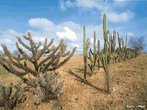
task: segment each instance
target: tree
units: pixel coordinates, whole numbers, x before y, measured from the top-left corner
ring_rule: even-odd
[[[144,37],[140,37],[136,38],[132,37],[129,41],[129,43],[130,47],[136,51],[138,55],[140,52],[141,54],[141,52],[144,48],[145,44],[144,46]]]
[[[46,101],[55,97],[58,97],[60,90],[61,89],[63,84],[58,82],[58,74],[54,71],[57,69],[67,62],[74,54],[76,50],[76,46],[75,48],[73,48],[72,52],[68,51],[66,51],[67,47],[67,45],[65,44],[63,39],[62,39],[57,47],[55,47],[51,44],[53,44],[53,40],[52,38],[50,42],[47,41],[47,38],[46,38],[42,48],[41,49],[39,48],[43,45],[41,43],[37,43],[37,44],[34,42],[30,33],[27,34],[29,35],[23,37],[28,43],[29,41],[29,45],[28,45],[19,37],[17,37],[18,42],[16,42],[16,46],[18,51],[19,51],[19,56],[17,56],[10,52],[6,45],[2,44],[2,47],[6,56],[4,56],[0,57],[0,63],[6,70],[15,75],[21,79],[28,85],[34,88],[36,93],[37,98],[36,96],[35,104],[38,105],[42,102]],[[32,79],[31,79],[25,76],[28,74],[30,74],[33,76]],[[24,48],[29,51],[27,53],[24,49]],[[46,56],[42,56],[44,55],[45,52],[46,54]],[[30,52],[31,54],[31,55],[29,54]]]

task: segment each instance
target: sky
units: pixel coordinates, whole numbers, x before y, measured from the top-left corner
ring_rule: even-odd
[[[147,0],[12,0],[0,0],[0,44],[6,44],[11,50],[15,50],[16,35],[21,37],[27,34],[27,32],[31,32],[32,35],[35,42],[39,41],[43,42],[46,37],[49,39],[54,38],[55,40],[54,46],[55,44],[56,46],[63,37],[66,43],[67,43],[68,49],[72,49],[74,46],[78,47],[77,52],[78,53],[82,52],[82,43],[83,39],[82,32],[82,27],[86,25],[86,33],[92,44],[93,38],[93,31],[97,31],[96,32],[97,39],[101,40],[102,45],[103,39],[102,18],[104,13],[106,13],[108,22],[108,28],[111,32],[114,30],[118,31],[123,38],[125,38],[127,34],[128,39],[135,37],[144,37],[144,41],[147,41]],[[147,52],[147,47],[143,50]],[[2,49],[0,45],[0,52]]]

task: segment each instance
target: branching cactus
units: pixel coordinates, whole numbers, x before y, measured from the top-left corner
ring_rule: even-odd
[[[23,91],[24,91],[24,88],[20,86],[22,85],[20,84],[18,84],[15,89],[17,90],[13,90],[12,86],[13,85],[9,86],[4,86],[0,85],[0,107],[4,107],[4,110],[13,110],[17,105],[18,104],[22,103],[26,100],[26,96]],[[13,91],[13,94],[12,92]]]
[[[23,80],[24,82],[25,83],[34,88],[35,88],[37,96],[37,98],[35,102],[36,105],[38,105],[45,100],[49,100],[49,99],[51,96],[50,95],[54,95],[52,96],[57,97],[60,91],[58,91],[62,88],[62,84],[58,81],[57,80],[58,78],[54,75],[54,77],[52,77],[49,75],[54,73],[55,75],[56,73],[54,71],[66,63],[74,54],[76,50],[76,46],[75,48],[73,48],[72,52],[68,51],[66,51],[67,45],[66,46],[63,39],[62,39],[57,47],[56,48],[53,44],[53,38],[49,43],[47,39],[45,39],[43,46],[43,48],[41,43],[35,43],[30,33],[27,34],[29,35],[23,37],[28,43],[29,41],[29,45],[23,41],[20,37],[17,37],[18,41],[16,44],[17,50],[19,51],[19,55],[17,56],[13,55],[7,47],[6,45],[2,44],[3,49],[5,53],[5,56],[1,57],[0,58],[0,64],[9,72],[15,75]],[[28,74],[29,74],[33,77],[31,79],[25,76]],[[27,51],[24,50],[26,49]],[[45,56],[43,55],[46,54]]]
[[[93,43],[93,49],[94,50],[90,49],[88,57],[89,61],[89,64],[88,65],[90,70],[90,74],[92,74],[94,72],[96,65],[98,57],[97,59],[98,56],[97,51],[96,37],[96,34],[94,30]]]

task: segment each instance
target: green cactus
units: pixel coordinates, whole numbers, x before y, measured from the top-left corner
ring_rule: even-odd
[[[105,13],[103,16],[103,34],[104,42],[108,42],[108,32],[110,31],[107,31],[107,18]]]
[[[94,72],[96,66],[98,54],[97,53],[97,49],[96,38],[96,34],[94,30],[93,41],[93,49],[94,50],[90,49],[88,58],[90,63],[88,65],[90,70],[90,74],[91,76]]]
[[[107,29],[107,21],[106,14],[104,14],[103,17],[103,31],[104,45],[104,51],[100,53],[100,57],[101,63],[105,71],[106,79],[106,87],[107,85],[106,89],[109,94],[110,92],[110,85],[109,81],[110,83],[109,79],[110,80],[109,76],[108,65],[110,61],[111,57],[110,48],[111,50],[110,44],[111,46],[111,40],[110,42],[111,37],[110,37],[108,42],[108,34],[110,34],[108,30]]]
[[[22,92],[24,91],[21,85],[23,85],[21,83],[16,86],[16,90],[14,92],[13,89],[14,87],[12,89],[12,85],[10,86],[4,86],[0,85],[0,107],[4,107],[4,110],[13,110],[18,104],[23,103],[24,103],[25,99],[26,101],[26,95]],[[13,93],[12,92],[13,90]]]
[[[97,57],[99,58],[97,58],[98,70],[100,70],[100,40],[97,40]]]
[[[114,53],[115,52],[116,40],[116,31],[113,31],[113,36],[111,40],[111,53]]]
[[[83,52],[84,66],[84,79],[86,82],[86,77],[88,70],[88,64],[87,59],[88,55],[88,51],[90,44],[89,38],[88,40],[86,37],[86,30],[84,26],[83,29]]]
[[[105,72],[105,77],[106,87],[106,91],[108,94],[111,93],[110,86],[110,75],[108,67],[107,59],[107,55],[105,55],[105,54],[101,52],[100,55],[100,59]]]

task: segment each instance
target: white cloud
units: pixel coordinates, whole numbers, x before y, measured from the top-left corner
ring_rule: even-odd
[[[117,22],[125,22],[133,18],[134,17],[134,13],[129,11],[124,12],[120,13],[111,12],[107,11],[109,12],[104,12],[102,13],[106,13],[108,20],[108,21],[116,23]]]
[[[91,9],[95,8],[99,10],[100,11],[108,10],[109,9],[109,5],[108,5],[107,1],[99,0],[76,0],[76,3],[77,7],[86,8],[90,8]]]
[[[92,8],[96,7],[97,3],[96,4],[96,0],[77,0],[77,5],[80,7],[88,8]]]
[[[10,29],[6,30],[0,31],[0,35],[1,39],[0,40],[0,44],[2,44],[8,45],[7,46],[8,48],[14,50],[14,48],[16,40],[16,36],[22,36],[22,33],[19,33],[12,29]],[[0,45],[0,51],[3,51],[2,46]]]
[[[73,30],[80,30],[81,32],[81,25],[78,24],[72,21],[68,21],[61,23],[61,26],[66,26]]]
[[[52,22],[49,20],[45,18],[31,18],[29,21],[29,25],[34,28],[40,29],[41,30],[48,31],[48,29],[52,27],[53,26],[54,26],[53,22]]]
[[[59,6],[62,11],[66,10],[67,8],[75,6],[74,5],[74,3],[70,0],[65,0],[67,1],[61,0],[59,2]]]
[[[34,42],[38,43],[39,42],[44,43],[46,37],[37,36],[33,36],[33,38]]]
[[[74,0],[76,1],[68,0],[60,0],[59,5],[60,9],[64,11],[65,10],[68,8],[74,7],[85,8],[96,8],[100,10],[103,10],[108,8],[105,4],[107,3],[102,0]]]
[[[52,22],[52,24],[55,24],[51,26],[53,27],[48,27],[48,31],[40,29],[46,27],[46,25],[41,25],[37,26],[38,30],[36,30],[36,27],[30,25],[31,27],[32,28],[27,31],[31,32],[32,36],[35,36],[35,39],[39,41],[43,40],[44,37],[46,37],[50,39],[53,38],[55,39],[56,44],[58,44],[61,38],[64,38],[67,44],[69,49],[70,49],[76,46],[77,48],[78,46],[77,53],[82,52],[82,48],[83,42],[82,44],[83,38],[83,27],[79,24],[72,21],[68,21],[60,23],[61,24],[56,24],[51,21],[47,19],[45,20]],[[103,42],[102,38],[103,40],[102,31],[102,24],[100,25],[92,25],[86,26],[86,34],[89,39],[93,37],[93,33],[94,29],[96,31],[96,35],[99,40],[101,40],[102,45],[103,45],[102,40]],[[36,19],[38,22],[38,19],[37,18],[32,18],[35,20]]]
[[[57,32],[56,34],[61,40],[61,38],[69,40],[73,42],[77,41],[77,38],[76,33],[69,28],[68,27],[64,27],[64,32]]]
[[[70,45],[74,47],[75,47],[79,48],[80,46],[80,44],[76,43],[71,43]]]
[[[21,36],[22,34],[23,33],[19,33],[12,29],[7,29],[9,30],[1,31],[1,33],[0,38],[1,36],[0,42],[2,42],[6,44],[10,44],[15,42],[12,41],[16,40],[16,36]]]
[[[108,20],[111,22],[115,22],[113,23],[120,22],[125,22],[133,18],[134,17],[134,13],[128,10],[127,11],[125,7],[123,12],[122,10],[121,12],[116,9],[120,8],[124,8],[123,7],[128,5],[128,1],[126,0],[112,0],[110,3],[110,0],[75,0],[77,1],[66,0],[64,1],[62,0],[62,6],[60,3],[60,8],[64,10],[68,8],[73,7],[73,6],[76,7],[82,8],[90,12],[90,13],[94,13],[95,15],[95,11],[102,13],[100,14],[106,13],[108,17]],[[67,5],[67,3],[68,1],[70,5]]]
[[[34,21],[30,23],[31,18],[29,21],[28,20],[30,26],[30,30],[29,28],[26,33],[23,34],[15,31],[11,29],[5,31],[1,31],[0,34],[1,32],[2,39],[0,39],[0,43],[2,43],[6,42],[11,49],[14,50],[15,48],[16,35],[17,36],[27,35],[26,34],[27,32],[31,32],[32,35],[35,42],[39,42],[40,40],[43,44],[45,38],[46,38],[50,39],[48,41],[52,38],[56,39],[54,41],[55,43],[53,44],[57,45],[61,39],[62,38],[64,38],[66,43],[67,43],[68,47],[68,49],[71,49],[76,46],[77,47],[77,52],[80,53],[82,52],[83,38],[83,27],[79,24],[72,21],[68,21],[57,24],[54,23],[48,19],[44,18],[40,19],[36,18],[33,18],[33,20]],[[89,38],[91,42],[91,46],[93,43],[93,32],[96,31],[96,36],[98,40],[99,38],[101,45],[102,48],[103,46],[103,31],[102,24],[98,25],[90,25],[86,26],[86,34],[87,38]],[[48,25],[44,25],[44,19],[46,23],[49,23],[50,21],[51,25],[49,26]],[[127,34],[131,35],[131,32]],[[42,21],[43,23],[43,24],[41,23]],[[52,24],[52,27],[49,27],[51,26]],[[109,29],[111,29],[110,26]],[[1,51],[1,46],[0,49]],[[37,27],[37,31],[36,29]]]
[[[60,9],[64,11],[66,8],[66,6],[64,2],[63,1],[63,0],[59,2]]]
[[[73,45],[77,43],[78,44],[80,40],[79,39],[78,37],[80,36],[81,38],[82,31],[82,27],[78,24],[72,21],[69,21],[63,22],[60,24],[55,24],[51,21],[48,19],[44,18],[40,19],[36,18],[33,18],[33,22],[30,22],[32,19],[29,20],[29,24],[31,28],[26,32],[31,32],[32,36],[33,36],[35,41],[37,42],[38,41],[42,41],[43,43],[43,39],[47,37],[50,40],[52,38],[56,39],[54,41],[55,43],[53,44],[57,45],[60,41],[61,38],[64,38],[66,43],[67,43],[70,48],[72,48],[78,45]],[[48,22],[52,23],[50,24],[52,25],[44,25],[44,23],[49,24]],[[37,27],[37,31],[36,29]]]
[[[119,7],[123,7],[128,5],[130,1],[128,0],[113,0],[114,6]]]

